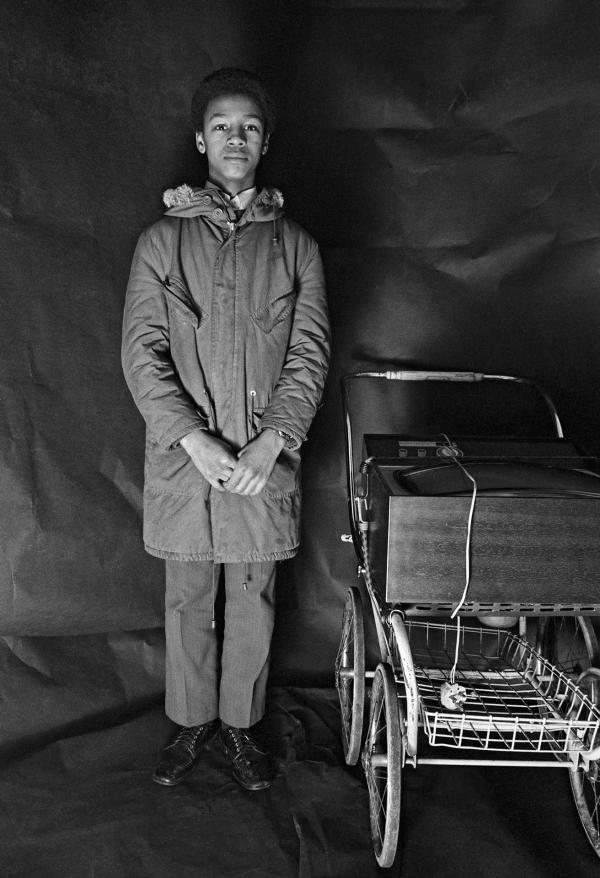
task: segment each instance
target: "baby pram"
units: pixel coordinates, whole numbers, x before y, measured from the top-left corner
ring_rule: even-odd
[[[374,620],[380,657],[375,671],[366,671],[363,603],[359,587],[348,589],[336,667],[346,762],[355,764],[360,756],[367,780],[373,846],[379,866],[388,867],[394,862],[399,836],[402,775],[405,766],[471,764],[516,767],[562,767],[568,770],[575,803],[588,839],[600,857],[600,731],[598,643],[590,618],[600,612],[600,470],[598,462],[565,437],[554,405],[544,390],[523,378],[478,373],[390,369],[346,375],[342,380],[351,535]],[[536,390],[547,409],[555,435],[539,437],[439,434],[419,435],[363,432],[363,449],[357,469],[350,389],[358,383],[371,382],[450,382],[455,385],[497,386],[499,382]]]

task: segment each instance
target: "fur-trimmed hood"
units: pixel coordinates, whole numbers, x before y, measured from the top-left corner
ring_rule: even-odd
[[[167,208],[166,215],[184,217],[204,216],[217,222],[226,222],[235,221],[236,217],[235,212],[220,190],[209,182],[204,188],[194,188],[186,184],[165,191],[163,197],[164,204]],[[283,216],[283,195],[278,189],[271,187],[264,187],[243,213],[242,221],[270,222]]]

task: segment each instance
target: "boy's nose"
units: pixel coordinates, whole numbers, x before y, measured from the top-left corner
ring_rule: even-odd
[[[238,131],[231,131],[228,139],[230,143],[235,144],[241,144],[245,143],[245,135],[242,129]]]

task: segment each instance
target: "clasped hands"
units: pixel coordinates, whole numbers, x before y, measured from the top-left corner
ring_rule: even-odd
[[[198,470],[214,489],[221,492],[226,491],[246,496],[257,495],[263,490],[271,474],[278,456],[285,444],[285,440],[275,431],[267,429],[254,438],[236,454],[228,443],[208,432],[197,429],[188,434],[181,440],[181,444]]]

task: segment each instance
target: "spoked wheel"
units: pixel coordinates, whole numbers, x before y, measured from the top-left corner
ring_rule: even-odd
[[[341,639],[335,665],[335,678],[340,702],[343,745],[346,764],[355,765],[359,758],[362,737],[365,697],[365,647],[362,599],[357,588],[353,587],[348,590],[343,617]]]
[[[582,767],[569,772],[573,795],[582,825],[590,842],[596,853],[600,858],[600,767],[598,762],[591,762],[587,771]],[[592,668],[582,673],[578,681],[578,685],[587,692],[588,695],[593,701],[597,694],[600,681],[600,670]],[[600,744],[600,734],[590,732],[584,744],[587,749]],[[596,698],[595,703],[599,704]]]
[[[596,706],[600,703],[600,660],[597,636],[588,617],[575,616],[571,617],[547,617],[540,620],[536,645],[541,654],[577,684]],[[598,762],[592,762],[587,770],[581,767],[569,771],[572,792],[580,819],[587,836],[597,855],[600,856],[600,779]],[[600,745],[600,735],[589,732],[582,744],[585,749]]]
[[[575,681],[588,669],[600,665],[600,652],[596,634],[589,618],[581,616],[542,617],[539,622],[536,645],[538,651],[562,672]],[[593,702],[598,703],[600,692],[600,681],[593,674],[588,680],[586,687]]]
[[[371,693],[371,707],[362,758],[368,788],[372,839],[375,855],[379,866],[386,868],[392,865],[397,849],[400,821],[403,742],[401,735],[400,713],[395,681],[390,665],[379,664],[375,672]]]

